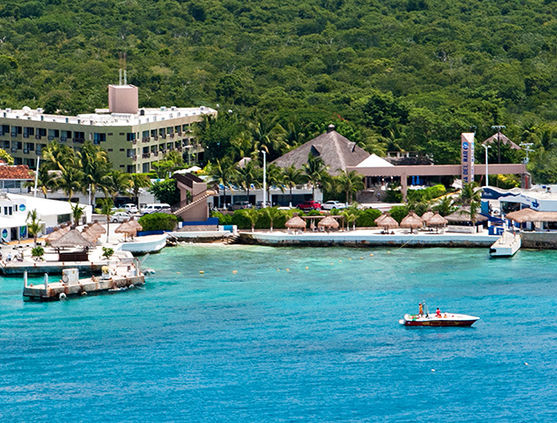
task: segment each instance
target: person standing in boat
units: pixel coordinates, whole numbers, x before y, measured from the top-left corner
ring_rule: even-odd
[[[423,314],[423,307],[422,303],[419,303],[419,316],[422,316]]]
[[[438,307],[436,310],[436,317],[440,317],[438,318],[442,317],[441,314],[440,310]]]

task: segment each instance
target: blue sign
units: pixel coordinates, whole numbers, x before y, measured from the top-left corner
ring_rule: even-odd
[[[461,133],[461,176],[463,184],[469,183],[474,181],[474,133]]]
[[[8,237],[8,233],[7,229],[3,229],[2,232],[2,238],[6,238]]]
[[[20,204],[19,209],[22,213],[23,212],[27,209],[26,208],[25,204]]]

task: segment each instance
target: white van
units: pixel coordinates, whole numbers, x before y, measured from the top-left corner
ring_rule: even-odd
[[[152,203],[147,205],[141,209],[143,215],[144,214],[148,214],[158,212],[170,212],[171,208],[169,204],[165,203]]]

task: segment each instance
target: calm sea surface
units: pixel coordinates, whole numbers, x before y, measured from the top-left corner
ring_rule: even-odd
[[[157,270],[143,290],[43,304],[22,302],[22,281],[17,278],[0,278],[0,421],[100,421],[272,422],[279,421],[557,421],[557,252],[520,251],[513,259],[488,259],[487,249],[301,249],[234,246],[190,246],[169,249],[147,258],[145,264]],[[418,301],[427,300],[429,307],[481,316],[473,328],[403,328],[397,321],[406,312],[416,312]]]

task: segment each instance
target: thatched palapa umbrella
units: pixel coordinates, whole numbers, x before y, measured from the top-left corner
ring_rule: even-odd
[[[96,245],[100,235],[90,231],[82,231],[81,234],[83,237],[89,241],[94,245]]]
[[[65,234],[69,232],[71,228],[69,226],[65,226],[58,229],[57,229],[48,235],[45,239],[46,243],[50,244],[54,241],[59,239]]]
[[[128,236],[132,237],[135,236],[137,232],[137,228],[132,224],[128,221],[126,221],[120,225],[116,228],[115,233],[123,233],[126,235],[124,236]]]
[[[97,222],[92,223],[87,229],[88,232],[99,233],[97,234],[101,235],[106,233],[106,231],[102,225]]]
[[[384,214],[376,219],[375,218],[375,223],[386,231],[391,229],[398,228],[399,226],[398,222],[387,212],[384,213]]]
[[[79,231],[75,230],[71,230],[63,235],[58,239],[50,243],[51,246],[56,248],[77,247],[92,247],[93,243],[89,240],[84,237]]]
[[[130,226],[134,227],[138,231],[142,231],[143,229],[143,227],[135,219],[131,218],[128,222]]]
[[[529,208],[526,208],[506,214],[505,218],[512,220],[518,223],[522,223],[530,221],[536,221],[539,213]]]
[[[407,216],[402,219],[400,226],[404,228],[409,228],[411,229],[411,233],[413,233],[413,229],[415,229],[419,228],[423,226],[423,221],[417,214],[412,211],[407,215]]]
[[[446,219],[437,212],[427,221],[427,226],[436,228],[445,227],[448,223],[447,219]]]
[[[328,216],[318,222],[318,227],[320,228],[324,228],[328,230],[331,229],[338,229],[340,225],[339,225],[338,221],[331,216]]]
[[[427,224],[430,218],[431,219],[434,215],[434,213],[432,211],[428,210],[421,216],[422,221]]]
[[[290,229],[294,229],[305,230],[306,226],[306,222],[296,214],[285,223],[286,228]]]

